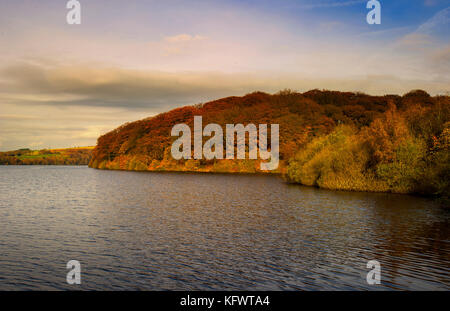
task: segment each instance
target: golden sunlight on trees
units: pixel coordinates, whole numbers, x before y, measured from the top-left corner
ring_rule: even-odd
[[[332,133],[322,137],[315,138],[302,149],[290,160],[287,171],[287,179],[307,185],[314,185],[325,188],[342,190],[385,191],[400,193],[417,193],[427,195],[436,195],[448,197],[449,193],[450,170],[449,145],[449,98],[437,98],[433,104],[428,101],[424,105],[420,102],[411,103],[408,95],[408,104],[403,105],[403,110],[399,110],[396,105],[390,102],[387,111],[375,120],[368,126],[358,129],[353,126],[339,125]]]
[[[228,124],[280,124],[280,166],[274,173],[281,173],[288,181],[331,189],[366,191],[384,191],[404,193],[418,193],[426,195],[449,196],[449,140],[450,104],[448,95],[432,97],[419,89],[403,95],[372,96],[360,93],[313,90],[303,93],[285,90],[273,95],[257,92],[241,97],[229,97],[203,104],[180,108],[146,119],[126,124],[100,137],[89,166],[102,169],[194,171],[203,172],[260,172],[258,160],[174,160],[170,153],[170,147],[174,139],[169,133],[175,124],[184,123],[192,127],[194,116],[202,116],[204,123],[217,123],[223,128]]]

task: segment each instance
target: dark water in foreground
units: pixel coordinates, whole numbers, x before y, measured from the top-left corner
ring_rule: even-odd
[[[159,173],[145,173],[95,170],[83,167],[41,166],[0,166],[0,290],[36,289],[205,290],[330,290],[378,289],[450,290],[450,211],[438,207],[430,200],[402,195],[334,192],[285,184],[280,178],[265,176]],[[66,263],[74,258],[82,264],[82,284],[78,286],[66,284]],[[366,281],[367,261],[373,258],[381,263],[381,285],[368,285]]]

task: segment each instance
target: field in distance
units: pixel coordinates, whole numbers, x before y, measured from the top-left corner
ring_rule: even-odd
[[[92,151],[94,147],[73,147],[75,148],[55,149],[44,149],[40,150],[22,149],[4,152],[0,152],[0,165],[87,165],[91,158]]]

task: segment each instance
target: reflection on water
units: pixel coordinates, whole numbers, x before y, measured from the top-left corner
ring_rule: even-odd
[[[285,184],[280,178],[268,176],[160,173],[145,173],[95,170],[84,167],[37,166],[21,167],[0,167],[0,289],[74,289],[66,283],[66,263],[74,258],[82,264],[82,283],[77,289],[218,290],[260,290],[409,289],[450,290],[450,213],[426,199],[402,195],[336,192]],[[378,260],[382,268],[381,285],[370,286],[366,282],[366,262],[373,259]]]

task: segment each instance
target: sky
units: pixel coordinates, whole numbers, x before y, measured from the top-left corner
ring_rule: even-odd
[[[227,96],[242,95],[255,91],[273,93],[286,88],[302,92],[315,88],[345,91],[359,91],[374,95],[403,94],[413,89],[423,89],[433,95],[450,92],[450,0],[381,0],[381,25],[369,25],[366,21],[368,1],[352,0],[142,0],[81,0],[81,25],[67,25],[67,0],[0,0],[0,150],[57,148],[95,145],[98,137],[124,123],[148,117],[177,107],[205,102]]]

